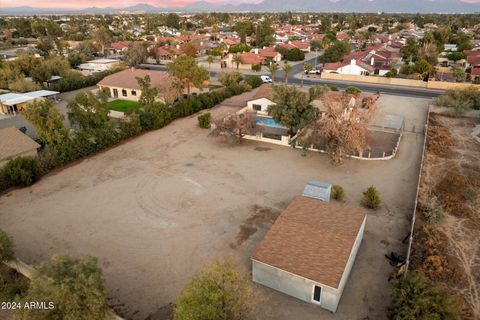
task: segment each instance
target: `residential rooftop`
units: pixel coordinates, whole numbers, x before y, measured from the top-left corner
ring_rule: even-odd
[[[263,240],[253,253],[252,259],[333,288],[338,288],[356,238],[366,217],[366,213],[360,209],[347,206],[338,202],[326,202],[298,195],[277,219]]]

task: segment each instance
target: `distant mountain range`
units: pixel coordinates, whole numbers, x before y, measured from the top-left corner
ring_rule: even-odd
[[[78,10],[33,8],[28,6],[7,8],[0,8],[0,14],[5,15],[61,14],[98,14],[121,13],[148,13],[171,12],[278,12],[292,11],[293,12],[372,12],[423,13],[480,13],[480,3],[468,3],[457,0],[335,0],[266,0],[255,4],[250,3],[232,4],[216,4],[205,1],[197,1],[180,8],[166,7],[157,7],[147,4],[140,3],[130,7],[120,8],[104,7],[106,8],[91,7]]]

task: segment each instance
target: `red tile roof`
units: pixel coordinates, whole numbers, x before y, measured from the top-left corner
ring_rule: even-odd
[[[254,53],[249,52],[243,53],[241,53],[236,55],[241,57],[243,65],[244,64],[262,64],[265,59],[265,58],[261,56]]]

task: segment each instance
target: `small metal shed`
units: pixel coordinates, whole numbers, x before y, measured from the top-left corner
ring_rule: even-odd
[[[332,185],[328,183],[317,181],[310,181],[305,187],[303,192],[303,196],[323,201],[327,202],[331,201],[330,200],[331,189]]]

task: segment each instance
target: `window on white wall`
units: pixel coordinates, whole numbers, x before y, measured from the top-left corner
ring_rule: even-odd
[[[318,302],[316,303],[320,303],[321,297],[321,287],[315,285],[314,288],[313,297],[313,301]]]
[[[253,110],[257,111],[261,111],[261,105],[255,104],[252,105]]]

